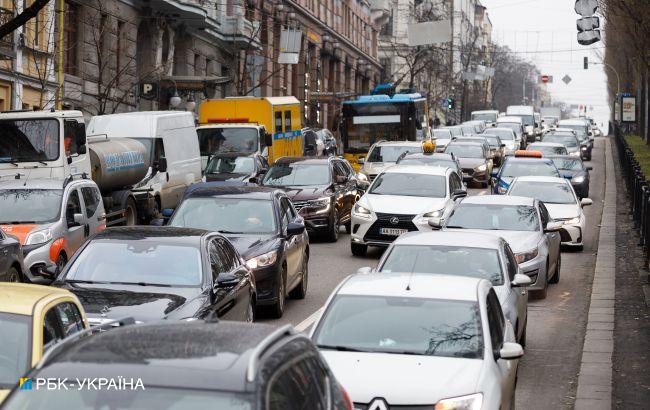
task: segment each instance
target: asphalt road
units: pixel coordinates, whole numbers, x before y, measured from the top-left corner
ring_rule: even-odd
[[[550,286],[547,298],[543,300],[529,299],[528,315],[527,344],[524,358],[520,361],[517,390],[517,407],[526,409],[573,408],[590,297],[597,249],[598,233],[604,198],[604,140],[600,138],[595,141],[591,165],[595,168],[591,173],[590,196],[595,204],[585,209],[587,220],[584,251],[580,252],[566,250],[562,252],[561,280],[559,284]],[[361,267],[375,266],[381,254],[381,250],[370,248],[367,257],[352,257],[349,246],[349,236],[342,232],[337,243],[329,243],[315,239],[311,241],[311,254],[308,296],[303,300],[288,300],[284,317],[278,320],[260,319],[265,322],[278,325],[290,323],[302,330],[307,330],[317,316],[326,299],[341,280]],[[470,196],[490,194],[486,190],[469,189]]]

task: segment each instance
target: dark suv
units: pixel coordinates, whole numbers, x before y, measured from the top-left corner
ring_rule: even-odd
[[[66,408],[159,409],[261,409],[265,410],[304,409],[348,409],[353,407],[348,397],[311,341],[304,335],[295,333],[290,326],[280,328],[259,324],[255,325],[230,322],[209,323],[202,320],[191,322],[156,322],[118,327],[110,330],[110,324],[78,333],[52,348],[28,376],[32,381],[29,390],[16,386],[3,405],[6,409]],[[66,388],[49,389],[36,380],[62,380],[67,378]],[[85,388],[80,384],[93,382]]]
[[[285,157],[277,160],[264,177],[262,185],[280,188],[284,189],[293,202],[295,208],[303,218],[309,233],[323,233],[330,241],[334,242],[338,240],[340,226],[344,225],[348,233],[350,232],[351,212],[352,208],[367,186],[364,182],[358,181],[352,166],[346,161],[337,157],[321,158],[306,157],[300,158]]]

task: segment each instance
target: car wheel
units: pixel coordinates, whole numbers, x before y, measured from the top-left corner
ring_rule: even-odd
[[[345,229],[347,234],[351,234],[351,220],[349,221],[345,224]]]
[[[126,205],[125,212],[125,220],[126,218],[125,225],[128,226],[133,226],[138,224],[138,214],[136,204],[133,198],[128,198]]]
[[[354,256],[365,256],[367,252],[367,245],[358,244],[354,243],[351,243],[351,251]]]
[[[328,241],[332,242],[336,242],[338,240],[340,227],[340,222],[338,212],[337,210],[334,210],[332,221],[328,231],[327,236]]]
[[[561,265],[561,253],[558,257],[557,264],[555,272],[555,275],[548,281],[550,282],[548,283],[555,284],[559,283],[560,279]]]
[[[19,283],[22,282],[20,273],[13,267],[11,267],[6,273],[7,282]]]
[[[547,259],[546,268],[546,276],[547,274],[546,280],[544,284],[544,288],[538,291],[537,290],[537,295],[536,295],[538,299],[544,299],[547,297],[549,278],[548,279],[549,269],[549,264]]]
[[[276,292],[276,301],[274,305],[272,305],[271,310],[273,317],[277,318],[281,318],[283,315],[285,307],[286,287],[286,265],[283,264],[281,272],[279,277],[277,281]]]
[[[57,275],[62,271],[65,266],[67,262],[67,258],[65,254],[64,253],[60,253],[58,259],[57,257],[56,266],[56,271]]]
[[[293,289],[290,293],[290,297],[294,299],[304,299],[307,293],[308,279],[308,256],[305,252],[303,255],[302,271],[301,276],[301,280],[297,287]]]

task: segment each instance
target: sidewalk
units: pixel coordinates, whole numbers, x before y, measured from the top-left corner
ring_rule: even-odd
[[[616,221],[616,293],[614,339],[612,408],[623,409],[650,409],[650,310],[646,303],[643,286],[648,284],[648,274],[642,249],[638,245],[639,237],[633,229],[633,224],[629,209],[629,198],[623,183],[618,186]],[[615,163],[617,181],[622,181],[619,164]],[[616,145],[611,143],[614,155],[616,155]]]

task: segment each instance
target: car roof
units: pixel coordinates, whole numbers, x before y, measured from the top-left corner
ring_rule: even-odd
[[[238,123],[227,123],[216,123],[202,124],[197,126],[197,130],[201,129],[220,128],[259,128],[263,126],[255,123],[244,123],[246,122]]]
[[[70,292],[64,289],[55,287],[20,283],[0,283],[0,312],[11,313],[25,315],[31,315],[35,304],[44,299],[56,296],[72,296]]]
[[[404,234],[399,237],[393,242],[393,246],[404,245],[437,245],[460,246],[482,248],[496,249],[500,248],[501,240],[498,236],[492,234],[457,231],[433,231],[429,232],[413,232]]]
[[[194,184],[192,191],[186,194],[185,198],[208,197],[217,197],[217,196],[233,198],[266,199],[269,200],[273,198],[276,193],[282,192],[282,191],[274,188],[258,186],[239,186],[235,185],[231,186],[222,186],[208,185],[209,183],[204,184]]]
[[[560,120],[558,123],[558,125],[563,125],[561,124],[570,125],[585,125],[586,127],[586,124],[584,120],[576,119],[568,119],[564,120]]]
[[[319,157],[312,157],[307,156],[303,157],[282,157],[276,160],[273,165],[279,164],[281,165],[296,164],[313,165],[322,164],[320,165],[328,164],[333,157],[325,157],[327,158]]]
[[[496,110],[479,110],[475,111],[472,111],[471,114],[475,114],[476,113],[480,114],[485,113],[497,113],[500,111]]]
[[[564,145],[560,143],[548,142],[535,142],[528,145],[528,148],[533,147],[564,147]]]
[[[434,175],[445,176],[448,168],[444,167],[435,167],[423,165],[406,165],[398,164],[388,168],[383,172],[384,174],[401,173],[421,174],[426,175]]]
[[[521,117],[515,116],[502,116],[497,119],[497,124],[500,123],[510,123],[512,122],[517,123],[523,123],[523,121]]]
[[[356,274],[349,277],[340,287],[337,292],[338,295],[379,296],[453,300],[466,301],[478,301],[478,285],[485,279],[457,276],[416,273],[387,273]]]
[[[514,134],[514,132],[513,130],[509,128],[499,127],[498,126],[496,127],[489,128],[489,130],[493,130],[506,131],[510,132]]]
[[[210,233],[208,230],[182,227],[158,226],[135,226],[131,227],[111,227],[97,233],[91,240],[104,240],[108,239],[129,240],[154,239],[158,242],[173,243],[196,243],[202,237]]]
[[[12,179],[5,178],[5,179],[0,180],[0,189],[63,189],[64,179],[62,178],[46,178],[16,179],[12,178]],[[84,181],[91,181],[89,180],[81,180]],[[77,180],[72,180],[76,182]]]
[[[534,206],[536,200],[533,198],[516,196],[496,195],[484,195],[480,196],[476,195],[477,196],[469,196],[462,200],[460,205],[469,204],[502,205],[507,206]]]
[[[377,146],[384,146],[388,145],[389,146],[393,145],[398,146],[419,147],[423,146],[422,145],[422,142],[414,141],[379,141],[374,144]]]
[[[449,146],[460,145],[470,145],[483,147],[484,145],[483,143],[475,141],[467,140],[468,139],[472,137],[465,137],[463,138],[459,138],[449,143],[448,148]]]
[[[161,321],[119,327],[71,342],[63,349],[44,363],[38,372],[38,377],[105,377],[141,379],[145,387],[159,387],[235,391],[245,391],[247,387],[247,373],[251,359],[255,354],[257,347],[280,329],[266,324],[251,324],[226,321],[208,323],[203,321]]]
[[[552,160],[548,159],[548,157],[539,158],[531,157],[507,157],[506,162],[503,164],[511,162],[525,162],[532,161],[543,162],[548,164],[552,164]]]
[[[521,176],[514,179],[519,182],[532,182],[551,183],[555,183],[570,184],[568,180],[564,178],[547,176]]]
[[[580,157],[576,156],[568,155],[548,155],[544,157],[552,160],[555,159],[567,159],[577,160],[582,162],[582,160]]]
[[[403,156],[402,159],[414,159],[412,158],[419,159],[445,159],[453,161],[454,159],[451,154],[441,153],[429,153],[417,152],[415,153],[409,153]]]

